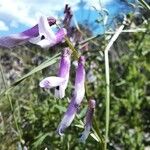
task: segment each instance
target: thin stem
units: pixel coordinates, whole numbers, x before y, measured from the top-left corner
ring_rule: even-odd
[[[20,130],[18,125],[17,120],[14,114],[14,110],[11,98],[9,94],[7,93],[6,92],[6,96],[10,104],[11,109],[14,120],[17,131],[17,132],[19,135],[20,142],[24,141],[22,139],[22,138]],[[7,85],[6,82],[3,71],[2,65],[0,63],[0,70],[2,77],[3,82],[5,87],[5,89],[7,89]]]
[[[104,149],[106,150],[107,148],[108,137],[109,129],[109,122],[110,118],[109,120],[110,108],[110,82],[109,67],[109,62],[108,51],[105,51],[105,68],[106,82],[106,118],[105,131],[106,129],[105,134],[105,140]]]
[[[73,54],[73,56],[76,57],[74,58],[78,60],[80,56],[79,55],[79,54],[70,41],[68,37],[65,37],[66,42],[71,50],[72,50]]]
[[[107,32],[93,36],[86,39],[78,43],[80,44],[77,45],[81,45],[86,43],[97,38],[104,36],[104,34],[108,35],[112,35],[116,33],[115,31],[109,31]],[[146,28],[135,28],[137,29],[132,29],[122,30],[121,34],[122,33],[128,33],[141,32],[146,32]]]
[[[104,150],[104,139],[99,130],[99,128],[95,117],[93,117],[94,124],[95,126],[94,125],[95,129],[93,128],[92,128],[95,133],[96,131],[96,133],[98,137],[100,142],[99,141],[101,150]]]
[[[113,44],[116,40],[122,31],[124,27],[125,23],[126,20],[124,20],[123,24],[122,24],[112,37],[110,41],[106,47],[104,52],[105,56],[105,68],[106,84],[106,117],[105,121],[106,119],[105,128],[105,140],[104,149],[107,150],[107,144],[109,140],[109,129],[110,113],[110,79],[109,64],[109,58],[108,53]]]
[[[139,0],[140,3],[144,6],[150,11],[150,6],[147,4],[149,3],[147,3],[143,0]]]
[[[6,90],[7,88],[7,87],[4,75],[2,65],[0,63],[0,69],[2,77],[3,82],[5,87]]]
[[[67,36],[66,35],[65,40],[66,42],[71,50],[72,50],[74,58],[78,60],[80,56],[79,55],[79,54],[72,44]],[[56,24],[59,29],[62,28],[57,24]]]

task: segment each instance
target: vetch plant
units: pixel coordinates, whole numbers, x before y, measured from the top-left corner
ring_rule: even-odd
[[[71,60],[71,55],[75,56],[78,63],[77,67],[75,70],[76,73],[75,78],[74,89],[68,105],[67,109],[58,126],[57,131],[59,135],[63,135],[66,128],[70,126],[78,112],[84,98],[85,94],[85,83],[86,79],[85,78],[86,74],[85,69],[85,58],[83,49],[88,49],[88,43],[83,41],[83,45],[79,44],[83,38],[83,34],[79,31],[74,29],[71,25],[72,12],[70,7],[67,4],[64,12],[65,16],[63,20],[61,26],[56,24],[56,20],[52,18],[48,19],[44,16],[40,17],[38,24],[32,28],[18,34],[6,37],[0,38],[0,46],[9,48],[29,42],[33,44],[38,45],[43,48],[49,48],[55,45],[56,47],[60,43],[64,43],[61,48],[61,57],[59,65],[58,72],[56,76],[50,76],[45,78],[38,83],[41,88],[48,89],[55,88],[54,96],[60,99],[65,98],[66,94],[65,94],[70,76]],[[109,121],[110,101],[109,64],[108,51],[123,29],[124,25],[122,25],[112,38],[106,48],[104,53],[105,58],[106,84],[106,125],[105,145],[104,149],[107,150],[107,143],[109,139],[108,137],[109,131]],[[92,120],[96,104],[95,100],[90,100],[89,103],[88,109],[86,114],[86,118],[84,127],[84,131],[82,132],[80,140],[83,142],[85,142],[89,135],[92,127]],[[58,30],[55,34],[50,26],[55,24],[60,28]],[[93,131],[99,136],[101,134],[98,127]],[[89,99],[87,95],[85,99]],[[75,49],[78,48],[78,51]],[[93,77],[93,72],[92,75]]]
[[[69,5],[66,5],[64,12],[64,18],[56,22],[55,18],[48,18],[44,16],[40,17],[37,25],[23,32],[5,37],[0,37],[0,47],[6,47],[10,49],[2,49],[2,53],[11,53],[4,56],[1,61],[4,67],[0,67],[2,78],[2,91],[0,103],[0,117],[2,121],[0,124],[0,149],[7,149],[7,143],[13,143],[12,150],[16,148],[18,142],[18,148],[23,149],[24,145],[29,149],[54,149],[85,149],[89,148],[105,150],[110,149],[128,149],[129,146],[132,149],[144,149],[144,143],[148,144],[148,136],[146,132],[149,126],[149,104],[148,106],[150,84],[148,76],[149,70],[149,38],[148,33],[149,27],[148,20],[144,19],[143,29],[139,30],[136,26],[133,15],[128,15],[129,24],[131,18],[131,25],[124,30],[127,25],[124,20],[121,26],[117,23],[113,28],[118,27],[115,31],[109,29],[110,17],[102,18],[104,27],[107,31],[101,36],[101,34],[92,36],[92,30],[83,24],[79,25],[76,21],[74,27],[71,21],[73,14]],[[18,68],[17,63],[15,66],[8,64],[10,56],[7,58],[8,55],[15,55],[17,61],[22,60],[25,75],[7,87],[7,74],[9,74],[12,66]],[[11,49],[18,45],[25,44],[30,41],[30,45],[24,45],[20,51],[20,46],[15,49]],[[127,48],[128,54],[123,56],[119,54]],[[34,57],[41,62],[31,64]],[[70,132],[65,131],[72,124],[73,127]],[[126,35],[117,40],[117,39],[122,32]],[[51,70],[51,65],[58,63],[58,69],[54,66]],[[38,51],[38,46],[48,50]],[[48,67],[48,74],[45,75],[46,70],[40,71]],[[111,38],[106,38],[105,34],[110,34]],[[112,61],[110,58],[116,57],[120,58]],[[146,2],[142,4],[149,10]],[[81,133],[79,140],[75,137]],[[45,93],[52,90],[53,94]],[[133,32],[143,32],[141,35]],[[75,61],[77,66],[71,66]],[[131,135],[130,130],[134,131]],[[92,138],[88,139],[89,134]],[[33,65],[41,64],[35,67]],[[143,42],[144,38],[148,39]],[[65,132],[66,136],[62,137]],[[53,31],[52,24],[55,29]],[[28,59],[26,64],[26,59],[24,56]],[[84,106],[88,103],[88,107]],[[95,113],[96,106],[98,108]],[[94,99],[98,100],[97,103]],[[53,53],[56,53],[53,57]],[[34,67],[32,70],[30,67]],[[27,73],[25,72],[31,70]]]
[[[75,117],[84,98],[85,92],[85,75],[86,77],[85,68],[85,58],[84,56],[80,56],[78,52],[74,47],[78,43],[82,40],[82,35],[78,30],[74,31],[74,28],[70,26],[72,16],[72,12],[70,7],[67,4],[64,12],[65,16],[62,25],[64,27],[59,27],[58,32],[54,33],[51,27],[52,25],[56,24],[56,20],[53,18],[48,18],[44,16],[40,17],[39,21],[37,25],[25,31],[18,34],[12,35],[5,37],[1,37],[0,40],[0,46],[3,47],[12,48],[18,45],[25,44],[23,43],[29,42],[33,44],[38,45],[43,48],[49,48],[60,43],[65,42],[68,46],[65,45],[62,49],[60,62],[58,71],[57,76],[52,76],[44,78],[43,80],[39,82],[39,86],[44,89],[48,89],[55,88],[55,91],[54,96],[61,99],[65,97],[65,93],[68,83],[70,75],[71,59],[71,54],[77,58],[78,64],[76,70],[75,82],[74,86],[73,95],[68,106],[67,110],[64,115],[59,125],[58,126],[57,131],[59,135],[63,135],[64,132],[66,128],[70,126]],[[91,100],[90,102],[89,109],[87,113],[87,118],[90,118],[89,119],[85,125],[85,130],[82,135],[82,139],[84,142],[87,138],[89,134],[92,125],[91,120],[92,122],[92,116],[91,111],[92,113],[95,106],[94,101],[95,100]],[[83,47],[87,47],[87,43],[84,43],[84,46],[80,45],[79,51],[82,53]],[[20,82],[24,79],[23,77],[23,79],[18,82]]]

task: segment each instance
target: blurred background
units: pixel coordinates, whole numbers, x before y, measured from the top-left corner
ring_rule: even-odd
[[[39,86],[39,81],[45,77],[57,74],[59,62],[59,56],[54,57],[63,50],[61,45],[55,46],[46,50],[29,43],[9,49],[0,47],[0,150],[37,150],[61,150],[68,150],[72,149],[76,150],[89,149],[103,149],[102,144],[97,137],[105,137],[105,121],[106,89],[105,75],[104,52],[110,38],[118,27],[122,24],[125,15],[127,20],[124,30],[119,37],[114,43],[109,53],[110,65],[110,124],[108,149],[113,150],[150,150],[150,68],[150,26],[149,21],[150,17],[149,0],[100,0],[90,1],[86,0],[68,1],[67,0],[62,2],[50,0],[45,0],[41,1],[37,0],[30,1],[28,0],[16,1],[8,0],[0,0],[0,37],[21,32],[31,27],[37,23],[39,17],[43,15],[56,17],[60,23],[64,16],[65,4],[69,4],[72,10],[73,14],[71,25],[74,29],[74,33],[81,31],[82,35],[81,42],[91,37],[97,37],[88,41],[88,48],[79,51],[86,57],[86,95],[83,101],[78,115],[70,126],[66,131],[63,137],[58,136],[56,132],[57,127],[68,105],[68,100],[71,96],[73,88],[75,69],[74,63],[72,59],[71,75],[68,87],[66,91],[66,97],[62,100],[56,99],[53,94],[53,90],[47,91],[43,91]],[[83,122],[87,107],[87,102],[88,98],[94,98],[97,103],[93,124],[93,136],[89,136],[85,144],[78,141],[80,134],[83,130]],[[42,63],[50,59],[49,67],[40,68]],[[38,66],[39,72],[34,70]],[[17,81],[22,78],[26,79]]]

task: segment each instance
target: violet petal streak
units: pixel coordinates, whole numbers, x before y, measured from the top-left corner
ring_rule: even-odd
[[[71,60],[70,61],[71,52],[69,48],[65,48],[62,53],[61,60],[60,59],[60,64],[59,68],[58,77],[61,77],[65,79],[65,80],[64,84],[63,84],[55,89],[55,96],[58,98],[63,98],[65,95],[65,91],[67,87],[68,83],[70,70],[70,66]]]
[[[75,87],[73,96],[69,105],[66,112],[65,113],[58,127],[57,132],[60,134],[58,135],[63,135],[64,130],[68,127],[69,127],[73,120],[83,99],[84,97],[85,90],[84,87],[85,75],[85,71],[84,66],[85,60],[83,56],[82,55],[79,59],[78,64],[77,70],[76,70]]]
[[[92,125],[92,120],[94,112],[94,111],[96,104],[95,100],[90,100],[89,103],[88,110],[87,110],[85,123],[84,130],[81,135],[80,140],[81,142],[85,142],[88,137],[89,136]]]

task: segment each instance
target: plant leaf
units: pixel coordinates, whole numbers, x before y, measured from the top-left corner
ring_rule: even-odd
[[[59,58],[60,54],[59,52],[58,54],[57,54],[45,61],[41,64],[33,69],[29,72],[13,83],[11,86],[1,93],[1,95],[2,95],[8,92],[15,86],[16,86],[24,80],[32,75],[37,72],[42,70],[47,67],[57,62],[60,57]]]

